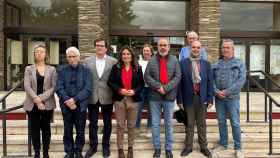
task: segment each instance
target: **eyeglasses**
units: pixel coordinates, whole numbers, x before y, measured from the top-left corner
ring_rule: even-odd
[[[78,56],[67,56],[67,58],[76,58]]]
[[[196,49],[194,48],[199,49],[202,47],[197,47],[193,46],[192,48]]]
[[[105,45],[95,45],[95,47],[105,47]]]
[[[167,47],[169,45],[165,44],[160,44],[157,46],[163,47]]]

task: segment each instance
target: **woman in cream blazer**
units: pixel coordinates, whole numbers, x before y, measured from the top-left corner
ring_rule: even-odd
[[[48,153],[51,135],[51,131],[50,124],[52,116],[53,111],[56,107],[55,100],[54,91],[55,93],[56,77],[57,79],[56,71],[54,67],[46,64],[47,58],[48,58],[47,53],[46,47],[43,45],[39,45],[34,48],[34,57],[35,65],[26,66],[24,76],[24,88],[26,93],[26,97],[24,103],[24,109],[27,113],[29,119],[31,123],[31,132],[32,142],[35,154],[34,153],[34,158],[40,158],[40,150],[41,146],[40,137],[40,131],[42,132],[43,152],[43,158],[50,158]]]

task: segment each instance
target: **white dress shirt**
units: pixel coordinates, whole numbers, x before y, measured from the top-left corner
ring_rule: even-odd
[[[98,77],[101,78],[103,74],[105,66],[105,62],[106,54],[104,57],[100,59],[101,58],[96,57],[96,66]]]

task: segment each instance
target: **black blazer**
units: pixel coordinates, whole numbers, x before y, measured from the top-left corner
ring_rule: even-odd
[[[108,86],[113,90],[113,101],[120,101],[125,97],[119,93],[120,89],[124,88],[123,87],[121,75],[122,67],[119,63],[116,63],[112,68],[108,82]],[[134,90],[135,94],[136,95],[132,96],[133,100],[136,102],[142,101],[141,92],[144,87],[144,82],[142,70],[140,66],[136,66],[138,67],[134,67],[132,71],[132,89]]]

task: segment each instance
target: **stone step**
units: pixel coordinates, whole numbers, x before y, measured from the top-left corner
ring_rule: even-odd
[[[244,152],[245,158],[279,158],[280,156],[278,155],[268,155],[268,150],[264,149],[260,150],[249,150],[245,149]],[[151,158],[153,154],[153,150],[134,150],[134,157],[137,158]],[[234,150],[228,149],[230,150],[228,150],[218,153],[218,158],[233,158],[234,156]],[[201,154],[198,150],[196,150],[191,153],[191,154],[186,157],[189,158],[206,158],[205,156]],[[49,152],[50,158],[63,158],[65,154],[64,152]],[[24,152],[21,153],[14,153],[8,154],[12,157],[5,157],[8,158],[27,158],[27,156],[22,156],[28,154]],[[173,152],[174,158],[181,158],[180,154],[181,150],[179,149],[177,150],[173,150]],[[117,151],[112,149],[110,158],[117,158]],[[103,158],[102,154],[103,153],[99,151],[92,157],[97,158]],[[166,152],[162,151],[161,156],[162,158],[165,157],[165,153]],[[85,154],[85,153],[86,152],[82,153]],[[126,155],[126,150],[125,153]]]
[[[244,133],[268,133],[269,129],[269,127],[268,123],[260,122],[249,122],[249,123],[243,120],[241,120],[241,128]],[[16,134],[27,134],[28,130],[27,125],[27,120],[8,120],[7,123],[7,134],[11,134],[9,135]],[[53,134],[63,134],[64,127],[63,122],[63,120],[55,120],[55,122],[51,124]],[[212,133],[218,133],[218,125],[217,120],[209,119],[207,121],[207,132]],[[185,131],[185,127],[181,124],[176,122],[176,120],[173,120],[174,129],[174,133],[181,133]],[[280,122],[278,121],[274,121],[273,124],[273,132],[278,133],[280,132]],[[147,120],[143,118],[142,123],[142,132],[146,132],[147,128],[146,129],[146,124]],[[115,133],[116,131],[116,122],[114,119],[112,122],[112,132]],[[99,133],[101,132],[103,127],[103,123],[100,119],[98,123],[99,125]],[[231,131],[230,123],[229,120],[227,124],[229,128],[230,129],[228,129],[230,133]],[[86,133],[88,133],[88,126],[89,122],[87,121],[86,129]],[[162,119],[161,127],[162,133],[164,129],[163,126],[163,121]],[[0,130],[0,135],[2,135],[3,130]],[[2,128],[2,124],[0,124],[1,129]]]
[[[258,149],[268,148],[269,144],[268,143],[268,134],[260,133],[256,133],[252,134],[242,133],[242,145],[244,149],[253,149],[257,150]],[[8,135],[7,140],[8,147],[10,151],[17,152],[25,151],[27,147],[27,135]],[[152,148],[151,133],[147,134],[140,134],[135,140],[135,149],[140,150],[147,149],[147,150]],[[63,135],[52,135],[51,145],[50,150],[53,151],[63,151]],[[178,133],[174,134],[174,149],[178,149],[182,148],[184,144],[185,134],[183,133]],[[215,145],[219,137],[219,133],[208,133],[207,136],[210,149],[211,148]],[[279,147],[280,143],[280,135],[275,135],[273,136],[274,146],[272,146],[276,149]],[[112,134],[111,139],[111,145],[112,149],[116,150],[116,134]],[[229,144],[230,144],[229,148],[233,148],[233,143],[231,134],[229,134]],[[87,150],[89,142],[88,138],[88,134],[87,133],[85,137],[86,139],[86,145],[85,147]],[[198,148],[197,140],[197,136],[195,135],[194,141],[195,143],[195,147]],[[124,143],[127,145],[127,136],[125,133]],[[161,141],[164,142],[164,134],[161,134]],[[100,133],[99,135],[99,142],[102,142],[101,138],[103,137]],[[0,142],[2,142],[2,138],[1,137]]]

